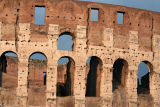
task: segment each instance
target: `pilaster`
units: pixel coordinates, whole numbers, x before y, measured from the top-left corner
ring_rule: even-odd
[[[48,34],[49,43],[55,51],[56,49],[57,51],[58,47],[57,48],[58,44],[59,30],[59,25],[53,24],[49,24],[49,27]]]
[[[79,62],[76,66],[75,70],[74,83],[74,91],[75,103],[75,107],[85,107],[85,99],[86,85],[85,73],[86,69],[86,63],[82,62]]]
[[[153,70],[150,74],[150,93],[154,100],[154,104],[156,104],[153,106],[158,107],[160,105],[160,93],[159,95],[160,89],[160,82],[159,84],[160,78],[159,80],[160,72],[160,65],[159,67],[160,61],[160,56],[159,58],[160,52],[160,35],[154,34],[153,33],[152,42],[152,46],[153,56],[154,54],[153,59],[154,60],[153,63],[154,61],[153,66]],[[158,106],[156,106],[157,104]]]
[[[128,107],[133,107],[137,105],[137,79],[138,67],[136,68],[137,67],[132,67],[132,65],[130,65],[129,64],[128,69],[126,80],[126,91],[128,95],[127,94],[128,98],[128,102],[130,106]]]
[[[46,97],[46,107],[55,107],[56,105],[56,90],[57,76],[57,66],[56,65],[52,65],[48,64],[47,69],[47,82]]]
[[[113,71],[112,66],[114,65],[110,64],[105,64],[107,65],[103,65],[103,69],[101,73],[101,82],[100,93],[100,97],[102,97],[102,107],[111,107],[112,105],[112,76],[113,72],[111,71]]]
[[[20,23],[19,25],[19,29],[18,40],[16,46],[16,48],[18,52],[18,60],[19,58],[18,67],[18,86],[17,90],[18,102],[23,106],[27,106],[27,99],[28,95],[27,88],[28,70],[28,59],[26,51],[28,48],[28,41],[30,37],[30,24],[26,23]]]
[[[27,107],[27,98],[28,94],[27,89],[27,85],[28,71],[28,60],[27,59],[19,58],[18,67],[18,85],[17,90],[18,102],[20,105],[25,107],[26,105]]]

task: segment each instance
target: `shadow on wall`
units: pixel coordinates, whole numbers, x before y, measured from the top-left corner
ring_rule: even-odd
[[[2,74],[3,72],[6,73],[7,61],[5,55],[3,54],[0,59],[0,87],[2,87],[2,77],[3,79]]]
[[[95,56],[93,56],[87,60],[87,63],[89,63],[89,71],[86,72],[87,76],[86,92],[86,95],[84,96],[89,97],[99,97],[100,95],[100,80],[102,67],[102,63],[101,59]]]
[[[17,55],[13,52],[5,52],[1,55],[0,60],[0,87],[6,87],[4,88],[11,87],[17,87],[18,83],[18,59]]]
[[[74,89],[73,91],[74,76],[74,68],[75,64],[73,60],[71,58],[67,57],[62,57],[62,59],[61,57],[57,63],[59,64],[57,70],[58,74],[57,72],[57,96],[63,97],[64,96],[72,96],[73,94]],[[61,61],[62,60],[64,61]]]
[[[1,55],[0,60],[0,104],[7,106],[14,105],[15,105],[16,101],[16,89],[18,85],[18,59],[17,55],[13,52],[5,52]],[[10,56],[11,53],[14,56]]]
[[[125,59],[120,59],[120,58],[116,60],[113,66],[113,74],[112,87],[112,91],[114,91],[119,88],[122,87],[120,88],[125,88],[126,83],[126,79],[128,72],[128,65],[127,61],[123,60]]]
[[[47,69],[47,58],[44,53],[38,52],[34,52],[36,53],[31,54],[28,60],[29,64],[28,69],[28,75],[27,79],[28,91],[28,105],[31,106],[45,106],[46,102],[46,83],[47,73],[46,75]],[[42,56],[42,58],[40,57],[38,56]]]
[[[151,79],[150,79],[152,75],[151,74],[153,70],[152,68],[153,68],[151,64],[152,63],[150,63],[147,61],[143,61],[139,64],[138,68],[138,72],[137,87],[137,93],[140,94],[150,94],[150,83]]]

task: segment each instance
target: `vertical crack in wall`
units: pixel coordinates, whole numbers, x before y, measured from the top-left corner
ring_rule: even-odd
[[[153,31],[154,27],[153,29],[154,24],[154,20],[152,15],[152,22],[151,35],[151,51],[153,51],[153,40],[152,42],[153,36]],[[154,55],[154,54],[153,53],[153,55]]]
[[[88,52],[88,44],[89,40],[88,39],[88,35],[89,31],[87,30],[89,30],[89,26],[90,16],[90,9],[89,7],[88,11],[87,24],[86,30],[86,34],[87,42],[86,41],[87,49]]]
[[[18,43],[16,42],[18,42],[17,29],[17,23],[15,26],[15,47],[17,52],[18,50]]]
[[[15,30],[15,47],[17,52],[18,50],[18,35],[17,31],[19,24],[18,26],[19,16],[19,12],[20,8],[19,10],[20,6],[20,2],[18,5],[16,17]]]

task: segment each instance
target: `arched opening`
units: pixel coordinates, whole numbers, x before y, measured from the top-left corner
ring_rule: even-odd
[[[152,63],[150,63],[147,61],[143,61],[139,64],[138,69],[138,82],[137,86],[138,84],[137,89],[137,93],[140,94],[150,94],[150,75],[153,70],[153,68],[151,64]]]
[[[28,104],[32,106],[45,106],[45,105],[46,97],[45,99],[46,93],[45,94],[46,88],[46,84],[47,68],[47,60],[46,56],[42,53],[40,52],[36,52],[32,54],[31,54],[28,61],[29,61],[28,70],[27,84],[28,88]]]
[[[14,88],[18,86],[18,58],[16,53],[10,51],[6,51],[8,52],[5,52],[1,55],[0,60],[0,86],[6,88]]]
[[[11,51],[6,51],[8,52],[5,52],[1,55],[0,60],[0,90],[1,88],[0,92],[1,92],[0,98],[0,102],[3,106],[3,104],[7,106],[10,106],[15,104],[17,96],[16,95],[16,89],[18,85],[18,58],[17,54]]]
[[[87,78],[86,91],[86,97],[99,97],[100,95],[100,84],[102,67],[102,63],[101,59],[95,56],[91,56],[93,57],[88,58],[87,63],[86,74]]]
[[[126,84],[126,82],[128,71],[128,65],[127,61],[126,61],[123,59],[120,58],[118,59],[114,62],[113,68],[113,72],[112,87],[112,91],[115,91],[117,89],[124,88]]]
[[[61,34],[58,39],[58,50],[64,50],[69,51],[73,51],[73,47],[74,43],[73,39],[74,39],[70,32],[65,32]]]
[[[148,107],[148,106],[150,107],[154,105],[154,101],[152,96],[151,95],[150,90],[150,86],[152,86],[152,81],[153,67],[151,63],[147,61],[143,61],[139,64],[138,68],[138,72],[137,79],[138,77],[137,82],[137,89],[138,99],[138,103],[139,107],[145,107],[143,106]]]
[[[73,59],[69,57],[65,56],[66,57],[62,57],[58,60],[57,64],[58,62],[57,73],[57,96],[61,97],[66,96],[71,96],[73,95],[74,83],[74,77],[75,63]]]

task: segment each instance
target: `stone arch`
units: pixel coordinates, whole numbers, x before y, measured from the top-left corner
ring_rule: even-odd
[[[150,89],[152,82],[153,66],[149,61],[145,60],[143,62],[142,60],[140,64],[139,62],[138,69],[137,77],[138,77],[137,81],[138,79],[137,84],[137,92],[138,96],[140,94],[148,94],[149,96],[150,92]],[[141,65],[142,64],[144,65]]]
[[[41,75],[43,71],[38,68],[44,67],[46,75],[47,73],[47,56],[42,52],[36,51],[38,52],[34,52],[29,56],[28,61],[28,78],[27,76],[28,81],[27,81],[28,83],[28,87],[32,84],[33,85],[46,85],[46,77],[43,78],[43,82],[39,83],[34,83],[34,80],[37,81],[35,79],[37,78],[36,74],[38,73],[38,77],[39,76]],[[34,72],[38,72],[37,73],[34,73],[34,77],[35,77],[33,81],[32,79],[33,79],[31,76],[32,74],[31,74],[30,70],[33,71],[32,73]],[[29,81],[33,82],[33,84],[31,83],[31,84],[29,82]],[[39,72],[40,71],[42,72]],[[41,79],[42,81],[42,78]]]
[[[12,51],[8,50],[10,51],[6,51],[1,54],[0,59],[0,85],[1,91],[3,91],[5,92],[1,92],[0,98],[1,100],[2,105],[13,105],[15,104],[15,100],[13,100],[17,98],[16,93],[18,85],[18,63],[19,61],[18,56],[16,52]]]
[[[33,52],[30,54],[28,59],[30,59],[31,56],[38,53],[43,55],[44,56],[46,60],[48,60],[47,57],[47,56],[44,52],[38,51],[34,52]]]
[[[100,92],[101,76],[102,68],[103,64],[101,59],[100,58],[96,56],[93,56],[89,58],[90,61],[87,60],[87,65],[86,65],[88,69],[88,71],[86,68],[86,78],[87,76],[86,85],[86,97],[92,96],[93,97],[98,97],[100,96]]]
[[[28,61],[28,74],[27,78],[28,94],[28,104],[34,106],[45,106],[46,100],[45,101],[46,97],[46,85],[47,79],[46,81],[47,75],[47,60],[48,60],[45,54],[41,52],[37,51],[38,52],[34,52],[29,56]]]
[[[113,72],[112,87],[112,91],[116,90],[114,89],[125,88],[126,87],[126,83],[128,72],[128,62],[125,60],[121,58],[119,58],[114,62],[113,67]]]
[[[56,84],[57,88],[57,96],[63,97],[64,96],[73,96],[74,94],[74,80],[75,66],[75,62],[71,57],[67,56],[61,56],[63,57],[59,58],[58,62],[56,63],[58,63],[57,70],[57,86]]]
[[[18,56],[16,52],[12,51],[6,51],[2,53],[0,57],[0,88],[1,86],[4,87],[8,87],[13,88],[18,86]],[[8,79],[11,78],[13,79]]]
[[[75,39],[75,35],[74,37],[73,33],[71,33],[68,31],[64,31],[64,32],[60,34],[57,40],[57,48],[58,50],[62,50],[73,51],[74,49]]]

